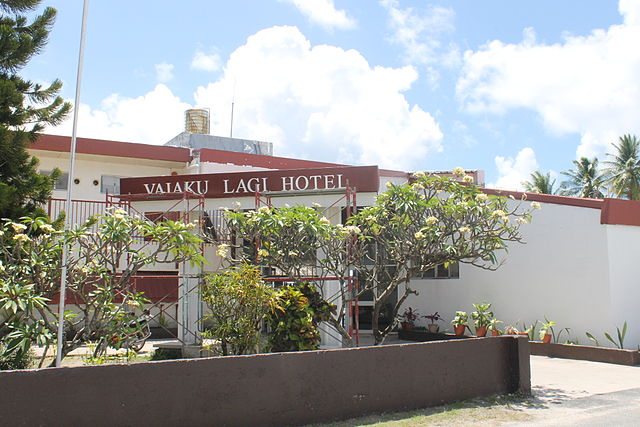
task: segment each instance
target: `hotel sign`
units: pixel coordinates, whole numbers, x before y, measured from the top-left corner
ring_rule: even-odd
[[[340,190],[349,187],[359,192],[377,192],[379,188],[379,174],[377,166],[365,166],[361,167],[343,167],[287,170],[278,170],[208,174],[147,177],[137,178],[123,178],[120,182],[120,188],[121,194],[129,194],[146,198],[152,195],[160,198],[173,199],[182,198],[185,193],[202,196],[209,198],[218,198],[251,196],[258,192],[262,193],[269,192],[299,192],[323,190]]]

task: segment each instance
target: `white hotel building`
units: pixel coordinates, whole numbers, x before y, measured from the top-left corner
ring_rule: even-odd
[[[438,311],[445,319],[440,329],[451,329],[449,322],[456,310],[472,311],[474,302],[491,301],[496,317],[508,325],[521,326],[547,317],[558,322],[557,329],[569,327],[571,339],[587,344],[586,332],[592,332],[605,346],[604,332],[612,333],[626,321],[629,325],[625,348],[640,346],[640,280],[637,272],[640,252],[640,202],[611,199],[587,199],[527,193],[527,203],[538,201],[543,209],[535,212],[532,223],[521,228],[526,245],[511,244],[503,266],[493,273],[463,263],[456,269],[439,269],[426,277],[413,279],[412,287],[420,292],[404,304],[419,310],[422,315]],[[52,216],[63,208],[67,185],[73,185],[74,204],[72,208],[74,220],[81,221],[90,215],[103,212],[111,195],[144,194],[149,197],[133,197],[132,207],[153,217],[195,210],[208,216],[214,230],[220,231],[219,209],[237,204],[243,209],[255,209],[259,201],[256,192],[270,199],[273,206],[319,203],[325,210],[325,215],[336,224],[342,221],[342,210],[347,202],[357,207],[372,204],[377,194],[385,190],[386,182],[405,183],[411,173],[381,169],[376,166],[353,166],[273,156],[271,143],[211,136],[184,132],[163,146],[78,138],[75,176],[60,180],[49,207]],[[191,285],[179,283],[176,268],[159,267],[139,283],[139,287],[173,317],[195,329],[201,309],[196,298],[183,291]],[[70,137],[44,135],[29,150],[40,162],[41,171],[49,171],[56,167],[65,172],[68,167]],[[209,245],[203,250],[210,263],[204,267],[205,272],[218,269],[215,246]],[[471,171],[474,177],[482,186],[484,179],[482,171]],[[520,199],[523,193],[499,192]],[[335,345],[334,341],[324,335],[324,344]],[[367,301],[360,301],[361,311],[366,312]],[[185,191],[199,196],[185,199]],[[365,330],[367,321],[363,316],[361,324]]]

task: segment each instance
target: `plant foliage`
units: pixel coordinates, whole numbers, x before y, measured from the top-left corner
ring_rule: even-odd
[[[228,225],[238,238],[252,246],[252,251],[243,252],[238,243],[236,252],[225,247],[217,252],[229,262],[247,261],[261,263],[274,267],[292,280],[302,282],[305,276],[324,277],[333,276],[341,285],[338,296],[341,304],[329,321],[348,344],[351,338],[345,326],[348,307],[352,300],[366,293],[373,294],[372,324],[376,343],[382,343],[389,332],[394,329],[399,318],[398,311],[408,296],[417,292],[410,287],[410,278],[437,266],[454,262],[468,263],[486,269],[497,269],[501,264],[500,252],[506,251],[508,242],[521,242],[519,227],[531,220],[531,209],[539,207],[535,202],[528,207],[504,197],[484,194],[461,171],[455,171],[464,183],[450,178],[416,173],[408,185],[388,185],[388,190],[378,196],[375,205],[363,209],[348,219],[347,224],[333,224],[315,209],[301,206],[278,208],[262,207],[256,211],[242,212],[228,212]],[[359,286],[357,290],[349,288],[347,284],[352,271],[357,272]],[[390,300],[401,284],[406,285],[393,305]],[[383,326],[380,321],[383,315],[392,321]],[[229,256],[235,252],[236,260]]]
[[[133,288],[131,279],[142,267],[158,263],[172,263],[186,261],[197,263],[204,262],[199,247],[201,240],[193,233],[191,224],[169,221],[157,223],[129,215],[120,209],[112,209],[107,213],[69,231],[59,231],[45,218],[23,218],[21,223],[6,219],[0,226],[0,334],[4,336],[6,346],[5,353],[25,353],[33,343],[46,347],[53,343],[57,330],[57,308],[49,304],[58,298],[62,265],[62,249],[65,242],[71,249],[67,261],[67,303],[75,304],[76,312],[67,311],[65,318],[66,339],[62,351],[63,356],[84,343],[107,339],[111,346],[118,348],[123,338],[134,332],[132,326],[147,299]]]
[[[271,286],[264,283],[258,269],[248,264],[242,264],[222,272],[206,276],[201,288],[201,295],[210,312],[203,318],[212,324],[203,337],[220,341],[221,355],[241,355],[255,352],[259,344],[261,324],[264,318],[275,306],[275,293]]]
[[[43,213],[39,206],[47,201],[51,194],[54,182],[60,174],[57,170],[52,176],[38,174],[38,160],[27,153],[28,146],[37,139],[38,133],[47,125],[58,125],[69,113],[72,106],[57,95],[62,86],[61,81],[56,79],[50,85],[46,86],[23,79],[17,74],[33,56],[39,53],[45,46],[56,16],[55,9],[48,7],[39,15],[30,20],[22,14],[34,10],[39,4],[40,0],[7,0],[0,3],[0,184],[0,218],[10,218],[16,221],[23,216],[36,216]]]
[[[619,140],[617,144],[613,144],[615,151],[613,154],[606,154],[611,160],[604,162],[606,166],[605,173],[607,177],[607,182],[610,186],[612,194],[618,197],[625,197],[630,200],[640,200],[640,140],[634,135],[623,135]]]
[[[269,346],[271,351],[278,352],[311,350],[318,349],[320,344],[320,334],[318,328],[320,322],[329,320],[336,307],[324,301],[314,285],[305,282],[291,286],[285,286],[279,289],[276,294],[276,303],[268,317],[269,333]]]

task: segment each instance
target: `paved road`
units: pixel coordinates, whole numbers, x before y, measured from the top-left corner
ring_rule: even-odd
[[[512,425],[551,426],[640,426],[640,367],[634,367],[592,362],[550,358],[542,356],[531,356],[532,386],[536,399],[520,408],[533,416],[530,421],[516,423]]]

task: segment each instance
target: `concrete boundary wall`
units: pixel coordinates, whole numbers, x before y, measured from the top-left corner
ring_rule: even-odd
[[[129,426],[145,425],[164,426],[187,425],[294,425],[352,417],[365,414],[431,406],[453,401],[492,394],[530,391],[529,349],[526,338],[512,337],[487,338],[336,350],[226,357],[91,367],[55,368],[39,370],[0,372],[0,401],[1,425],[60,425]]]

